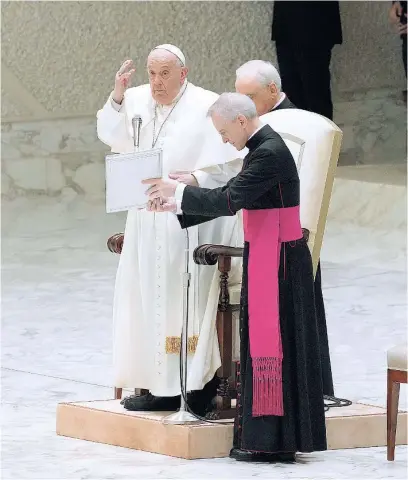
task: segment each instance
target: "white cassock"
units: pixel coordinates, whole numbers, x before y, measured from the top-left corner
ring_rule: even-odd
[[[179,355],[183,317],[182,312],[185,234],[173,213],[154,213],[143,210],[131,209],[128,213],[123,247],[119,262],[115,287],[113,315],[114,383],[116,387],[149,389],[155,396],[174,396],[180,394]],[[150,149],[156,139],[155,148],[163,149],[163,176],[179,171],[193,172],[201,187],[215,188],[223,185],[240,170],[244,151],[240,154],[230,145],[223,143],[207,114],[208,109],[217,99],[219,95],[185,82],[173,106],[157,106],[152,97],[149,84],[127,89],[121,108],[113,103],[111,97],[97,115],[98,138],[117,153],[128,153],[134,150],[131,120],[135,115],[141,115],[140,149]],[[190,269],[191,275],[188,342],[189,352],[187,389],[199,390],[212,378],[221,364],[215,323],[219,289],[219,276],[216,267],[198,266],[192,261],[192,252],[196,246],[207,243],[240,246],[242,235],[240,217],[224,217],[190,229]],[[239,262],[231,279],[239,282]],[[222,164],[235,160],[229,167]]]

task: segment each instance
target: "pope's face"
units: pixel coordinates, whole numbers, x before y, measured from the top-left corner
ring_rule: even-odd
[[[148,58],[147,66],[151,91],[154,100],[158,103],[163,105],[167,105],[171,104],[179,92],[186,78],[188,71],[188,69],[179,65],[175,56],[169,52],[158,50],[151,53]]]
[[[229,143],[235,147],[238,151],[242,150],[245,146],[248,139],[248,135],[246,131],[246,127],[248,122],[245,116],[239,115],[236,120],[232,121],[227,120],[213,113],[212,117],[212,121],[215,127],[221,136],[224,143]]]
[[[255,79],[247,78],[243,77],[236,80],[235,85],[236,92],[248,96],[255,104],[257,111],[259,117],[271,111],[279,99],[279,93],[276,87],[273,83],[269,85],[265,86],[260,85]]]

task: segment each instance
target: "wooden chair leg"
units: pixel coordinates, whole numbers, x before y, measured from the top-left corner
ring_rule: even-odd
[[[115,387],[114,390],[114,399],[121,399],[122,397],[122,388],[119,388]]]
[[[230,314],[227,310],[226,312],[218,312],[217,319],[221,358],[222,365],[217,372],[220,382],[218,390],[218,394],[216,398],[217,410],[229,410],[231,407],[231,398],[229,394],[229,381],[231,374],[231,352],[229,346],[229,339],[233,335],[229,335],[231,322]]]
[[[393,370],[388,369],[387,374],[387,461],[394,461],[395,453],[396,438],[396,434],[398,411],[399,398],[400,384],[396,379]]]
[[[221,359],[221,366],[217,373],[220,380],[220,385],[218,389],[218,394],[216,398],[217,411],[231,410],[231,398],[229,394],[229,381],[231,376],[232,364],[232,311],[229,298],[228,283],[229,272],[231,268],[231,257],[220,256],[218,262],[218,269],[220,273],[220,294],[217,315],[217,329]]]

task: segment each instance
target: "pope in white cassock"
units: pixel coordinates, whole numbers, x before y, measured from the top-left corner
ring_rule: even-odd
[[[180,404],[180,381],[179,364],[180,340],[183,318],[182,314],[184,253],[185,237],[174,214],[153,214],[143,209],[132,209],[128,212],[123,246],[116,278],[113,314],[114,381],[117,388],[142,388],[150,390],[148,395],[128,397],[121,402],[128,410],[176,410]],[[219,95],[195,86],[186,79],[188,71],[183,53],[173,45],[162,45],[152,50],[147,61],[149,84],[128,88],[133,69],[132,61],[127,60],[116,74],[114,90],[97,116],[98,137],[116,153],[128,153],[134,150],[132,119],[137,115],[141,116],[140,148],[144,150],[161,148],[163,152],[163,175],[191,185],[210,188],[221,186],[238,173],[241,161],[225,165],[237,159],[238,152],[230,145],[224,144],[206,116],[209,108]],[[218,299],[218,275],[215,268],[197,266],[191,259],[190,264],[191,275],[188,344],[188,378],[189,404],[196,413],[203,415],[210,409],[212,399],[216,394],[217,380],[214,374],[221,364],[215,322]],[[191,253],[198,244],[208,243],[236,245],[241,237],[239,218],[225,217],[189,230]]]

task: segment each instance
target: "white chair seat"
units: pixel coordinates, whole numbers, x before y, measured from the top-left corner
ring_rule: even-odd
[[[230,286],[229,287],[230,305],[238,305],[240,304],[241,284],[238,284]]]
[[[404,371],[408,371],[407,345],[408,344],[400,344],[388,350],[387,355],[388,369]]]

